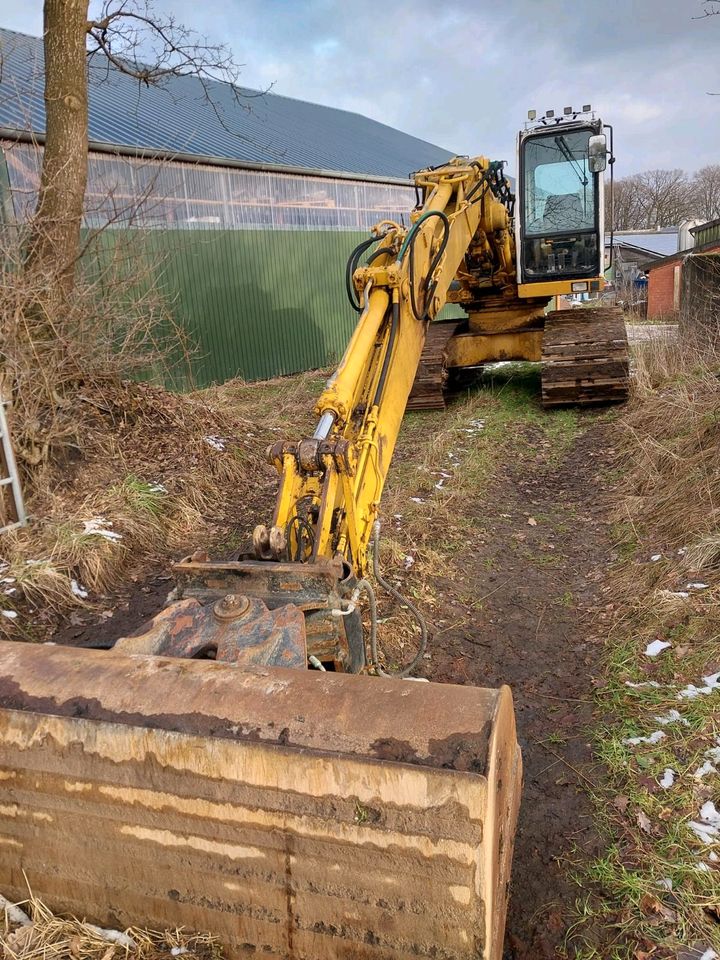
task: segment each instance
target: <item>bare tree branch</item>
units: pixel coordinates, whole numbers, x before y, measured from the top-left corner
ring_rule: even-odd
[[[719,0],[703,0],[703,11],[702,13],[692,17],[693,20],[701,20],[720,15],[720,4]]]
[[[47,123],[43,175],[30,250],[45,270],[53,262],[63,262],[68,292],[72,289],[74,267],[80,247],[79,238],[87,164],[87,122],[88,76],[101,83],[115,72],[135,79],[140,88],[161,84],[170,78],[193,78],[200,83],[201,95],[212,111],[218,123],[232,135],[241,136],[240,131],[229,129],[227,105],[250,110],[250,101],[264,94],[239,88],[240,67],[225,44],[215,42],[180,23],[173,14],[154,9],[153,0],[97,0],[97,13],[89,11],[89,0],[44,0],[45,96]],[[52,172],[44,169],[54,162]],[[49,227],[56,224],[55,234]]]

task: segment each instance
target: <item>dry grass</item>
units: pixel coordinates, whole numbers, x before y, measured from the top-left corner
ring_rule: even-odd
[[[102,929],[83,920],[56,915],[40,900],[31,895],[29,899],[19,904],[10,904],[0,896],[0,948],[4,960],[129,960],[170,960],[181,955],[189,960],[221,960],[222,951],[218,940],[209,934],[190,934],[181,929],[157,931],[132,927],[122,931]]]
[[[718,535],[718,511],[720,507],[720,472],[718,468],[720,449],[720,356],[695,349],[690,345],[671,340],[659,340],[643,345],[637,356],[634,404],[626,421],[627,432],[625,468],[629,482],[624,508],[627,520],[636,528],[651,530],[664,548],[685,549],[685,567],[697,572],[716,567],[720,558],[720,539]]]
[[[718,355],[664,341],[644,345],[638,353],[635,394],[626,416],[622,468],[625,499],[619,504],[616,528],[619,560],[606,589],[608,608],[607,676],[600,686],[598,704],[603,719],[595,735],[596,752],[609,774],[610,790],[597,798],[598,819],[608,838],[606,855],[580,868],[579,880],[585,891],[578,903],[578,921],[569,939],[568,955],[581,960],[628,960],[677,957],[680,947],[697,946],[697,956],[720,951],[720,831],[703,839],[691,824],[703,824],[703,814],[720,807],[720,689],[713,684],[720,665],[720,569],[718,563],[720,484],[720,384]],[[654,656],[646,651],[656,640],[668,645]]]
[[[312,374],[249,385],[239,381],[184,395],[170,393],[160,387],[123,381],[99,391],[85,390],[77,408],[84,439],[82,451],[69,461],[51,462],[34,478],[28,503],[31,525],[2,536],[0,543],[0,614],[0,632],[25,639],[42,639],[69,609],[100,603],[104,595],[153,558],[162,568],[195,546],[216,546],[220,554],[245,544],[255,523],[269,520],[277,486],[277,472],[265,462],[265,447],[281,437],[298,435],[312,420],[314,398],[324,377]]]

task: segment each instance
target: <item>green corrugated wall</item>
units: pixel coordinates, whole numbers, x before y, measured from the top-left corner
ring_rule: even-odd
[[[199,388],[238,377],[248,380],[265,379],[330,365],[340,359],[358,318],[347,302],[345,290],[345,266],[352,249],[368,234],[361,232],[290,230],[180,230],[136,231],[136,243],[127,229],[103,231],[98,238],[99,254],[118,243],[152,265],[154,275],[167,300],[174,318],[189,335],[193,348],[191,384]],[[182,388],[190,385],[177,368],[168,385]],[[449,306],[443,316],[464,316],[461,308]]]
[[[175,321],[188,332],[192,349],[191,376],[179,365],[165,377],[169,387],[201,387],[239,377],[249,380],[263,379],[330,365],[341,357],[357,319],[345,296],[345,265],[350,252],[368,233],[348,230],[219,229],[215,228],[173,229],[169,226],[161,229],[106,228],[89,244],[86,262],[92,274],[95,257],[107,265],[109,255],[121,248],[121,260],[144,287],[152,275],[165,296]],[[0,221],[13,222],[13,212],[4,153],[0,149]],[[459,307],[448,307],[443,316],[464,316]],[[158,376],[159,370],[148,370],[148,376]]]
[[[161,245],[158,273],[162,287],[172,299],[174,316],[190,334],[198,349],[192,366],[196,385],[202,386],[236,377],[252,380],[284,375],[326,365],[341,356],[357,318],[347,302],[344,289],[344,271],[348,255],[364,234],[327,231],[210,230],[204,231],[163,231],[152,238],[151,249]]]

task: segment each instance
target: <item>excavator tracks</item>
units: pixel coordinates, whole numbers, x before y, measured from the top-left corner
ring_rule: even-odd
[[[573,309],[551,313],[545,318],[542,361],[542,403],[547,408],[572,405],[585,405],[621,402],[627,399],[629,388],[629,352],[624,319],[620,309],[613,308]]]
[[[449,342],[461,325],[461,321],[451,320],[430,323],[414,383],[406,406],[407,410],[420,409],[424,410],[445,408],[445,390],[448,378],[448,370],[446,366],[446,349]]]

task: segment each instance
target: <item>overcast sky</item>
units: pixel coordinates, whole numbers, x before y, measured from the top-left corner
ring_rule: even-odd
[[[720,16],[693,20],[709,5],[699,0],[495,0],[365,0],[361,3],[300,0],[154,0],[157,8],[173,11],[184,24],[230,46],[242,69],[243,84],[355,111],[459,153],[480,154],[512,161],[515,133],[531,107],[541,111],[591,103],[616,130],[617,175],[650,168],[679,166],[690,171],[709,163],[720,163],[720,97],[707,94],[720,89]],[[0,25],[39,36],[42,30],[42,0],[3,0]]]

